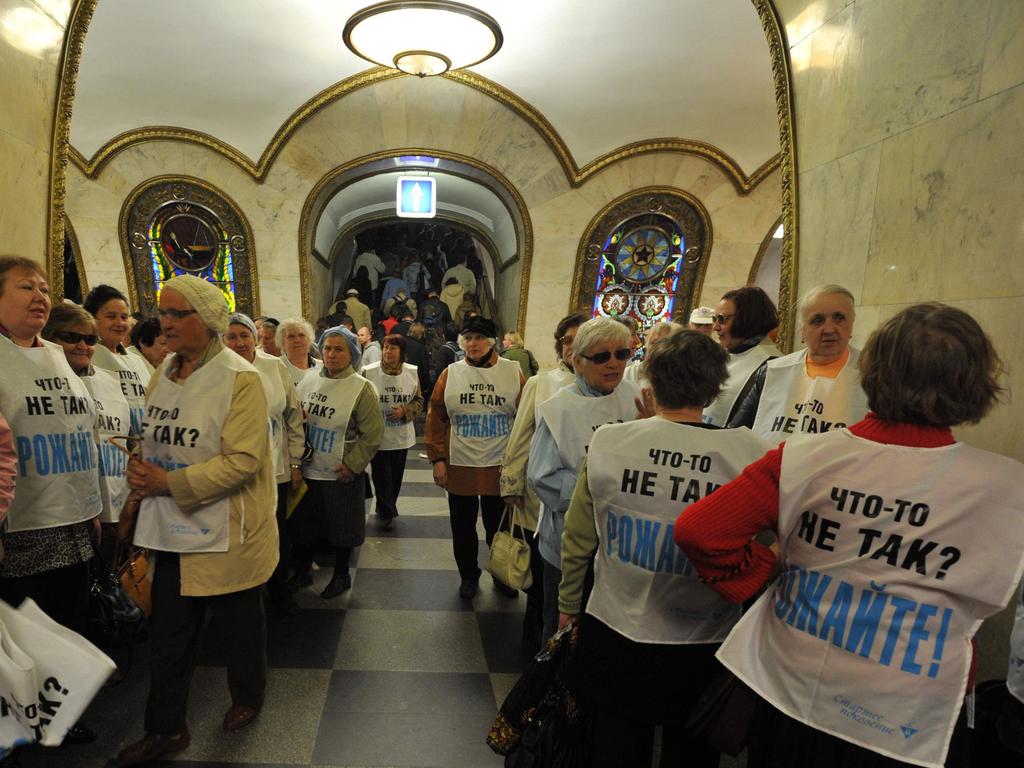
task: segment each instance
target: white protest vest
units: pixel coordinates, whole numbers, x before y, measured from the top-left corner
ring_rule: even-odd
[[[451,424],[449,461],[451,465],[469,467],[487,467],[500,465],[516,413],[516,400],[520,391],[520,368],[518,363],[499,357],[494,365],[486,368],[471,366],[464,360],[449,365],[444,400]]]
[[[575,382],[559,390],[556,394],[537,407],[537,421],[546,423],[557,446],[563,467],[577,473],[596,430],[602,425],[635,420],[638,414],[634,400],[640,396],[640,389],[635,383],[622,380],[612,393],[604,396],[588,397],[582,394]]]
[[[733,408],[750,377],[763,362],[771,357],[778,356],[779,351],[767,335],[760,344],[742,352],[729,355],[728,368],[728,377],[716,399],[703,412],[703,422],[719,426],[725,426]]]
[[[224,421],[230,410],[237,373],[255,371],[254,367],[231,350],[224,348],[181,383],[172,381],[166,376],[172,357],[168,356],[161,368],[147,406],[143,437],[143,459],[171,471],[206,461],[222,453],[221,433]],[[229,551],[230,497],[225,497],[189,513],[183,512],[171,496],[158,496],[144,499],[140,507],[134,541],[135,545],[162,551],[189,553]],[[265,414],[254,414],[254,423],[263,428]]]
[[[586,611],[632,641],[646,643],[685,644],[721,642],[741,616],[741,606],[729,603],[702,582],[673,537],[675,520],[686,507],[738,476],[747,465],[761,457],[770,446],[746,429],[719,430],[674,423],[660,417],[601,427],[595,434],[588,453],[587,470],[599,547],[595,557],[595,584]]]
[[[850,346],[848,359],[836,378],[809,377],[806,369],[807,349],[767,362],[766,377],[752,431],[776,445],[795,433],[819,433],[848,426],[861,420],[869,410],[866,395],[859,384],[858,351]]]
[[[1010,656],[1007,675],[1007,683],[1010,693],[1024,703],[1024,585],[1022,585],[1020,599],[1017,604],[1013,629],[1011,634],[1010,647]]]
[[[128,457],[126,453],[110,441],[109,437],[128,435],[130,427],[130,409],[123,393],[120,379],[117,375],[109,371],[94,367],[92,375],[83,377],[82,380],[93,399],[97,414],[96,421],[96,436],[98,449],[100,490],[103,503],[101,521],[109,523],[116,523],[128,492],[126,474]]]
[[[538,406],[554,395],[557,391],[573,382],[574,378],[573,372],[568,370],[561,364],[557,368],[541,373],[536,379],[535,405]]]
[[[929,449],[880,444],[856,437],[844,428],[815,436],[796,435],[785,444],[780,474],[778,530],[782,555],[783,574],[736,626],[718,654],[721,661],[775,707],[803,723],[889,757],[921,766],[942,767],[963,698],[971,659],[970,639],[984,620],[1009,602],[1024,570],[1024,506],[1018,489],[1023,467],[1016,461],[961,444]]]
[[[287,441],[284,434],[285,428],[284,413],[287,403],[287,397],[280,374],[281,360],[256,349],[253,364],[260,376],[268,406],[270,429],[270,454],[273,459],[277,483],[286,482],[289,474],[287,450]]]
[[[307,377],[299,384],[298,393],[306,415],[307,431],[307,440],[313,448],[312,460],[303,464],[302,473],[305,478],[319,480],[338,480],[335,469],[344,457],[345,437],[355,403],[368,380],[357,374],[353,374],[343,379],[333,379],[320,375],[319,371]]]
[[[146,389],[149,375],[145,369],[144,361],[133,355],[114,353],[101,344],[97,344],[92,362],[94,366],[111,372],[119,377],[121,388],[130,408],[132,432],[137,435],[141,433],[144,412],[146,404]]]
[[[62,526],[87,520],[101,513],[102,503],[98,482],[98,456],[94,438],[95,406],[84,383],[72,370],[61,347],[44,340],[41,347],[22,348],[0,335],[0,411],[9,423],[18,460],[14,499],[7,518],[8,531],[22,531]]]
[[[279,359],[283,362],[291,378],[294,385],[297,386],[306,378],[308,374],[318,375],[319,371],[323,366],[322,361],[313,358],[313,365],[307,369],[298,368],[292,364],[286,355],[282,354]]]
[[[362,368],[362,375],[373,384],[378,395],[385,426],[384,434],[379,450],[396,450],[407,449],[415,445],[415,428],[412,422],[390,418],[390,413],[395,406],[407,404],[414,398],[418,389],[418,367],[403,363],[401,373],[397,375],[386,374],[383,370],[379,361]]]

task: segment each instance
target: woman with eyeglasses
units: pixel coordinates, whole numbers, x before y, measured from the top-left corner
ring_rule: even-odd
[[[93,436],[97,413],[95,404],[84,382],[75,374],[62,348],[39,337],[50,315],[51,303],[45,271],[37,262],[22,257],[2,256],[0,260],[0,397],[0,409],[10,426],[17,455],[17,472],[13,501],[7,515],[6,527],[0,531],[3,558],[0,562],[0,598],[14,606],[29,596],[53,619],[79,633],[84,630],[88,604],[88,563],[93,554],[93,542],[99,537],[102,503],[99,484],[98,455]],[[95,740],[95,734],[76,725],[64,740],[68,743]]]
[[[578,328],[587,320],[586,316],[578,313],[561,318],[555,329],[554,336],[557,367],[527,379],[502,461],[499,484],[504,503],[519,508],[531,551],[532,585],[526,590],[527,602],[523,625],[523,646],[531,651],[538,650],[542,642],[543,610],[543,561],[537,547],[536,533],[540,517],[540,502],[532,488],[525,480],[530,446],[536,425],[536,408],[573,380],[573,345]]]
[[[121,291],[108,285],[98,285],[91,290],[82,305],[96,320],[96,331],[100,340],[93,357],[93,363],[96,367],[113,372],[119,379],[123,393],[131,409],[131,432],[136,435],[141,433],[141,428],[147,388],[151,374],[145,361],[136,355],[129,354],[127,347],[130,342],[131,316],[127,299]]]
[[[311,324],[304,319],[292,317],[284,320],[276,329],[276,344],[282,351],[280,358],[284,363],[290,375],[294,385],[298,386],[308,374],[315,373],[323,366],[323,362],[315,358],[310,353],[310,347],[314,339],[314,333]]]
[[[633,353],[629,328],[611,318],[597,317],[579,326],[573,345],[574,381],[537,407],[537,426],[531,445],[526,475],[545,508],[540,524],[538,549],[543,560],[544,576],[543,638],[551,637],[558,627],[558,589],[561,578],[561,556],[564,519],[582,463],[595,430],[602,424],[631,421],[641,416],[639,406],[641,391],[637,385],[623,380],[626,364]]]
[[[768,334],[778,326],[778,315],[775,305],[761,287],[747,286],[726,292],[717,306],[713,327],[721,345],[729,352],[729,376],[718,397],[704,411],[704,420],[716,426],[725,426],[738,405],[742,402],[752,383],[754,374],[763,361],[780,356],[780,352]]]

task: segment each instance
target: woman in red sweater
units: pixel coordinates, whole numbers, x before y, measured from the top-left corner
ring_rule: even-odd
[[[980,421],[997,399],[1000,362],[988,338],[970,315],[942,304],[923,304],[904,310],[872,335],[861,358],[861,378],[872,412],[851,427],[819,435],[797,435],[750,466],[737,479],[685,510],[676,523],[675,538],[704,580],[729,600],[742,603],[758,594],[778,566],[780,574],[730,634],[717,657],[760,697],[748,743],[750,768],[966,766],[961,708],[972,660],[971,639],[984,619],[1007,605],[1024,570],[1024,528],[1019,524],[1024,506],[1016,484],[1024,467],[1015,461],[955,442],[950,427]],[[779,536],[779,557],[753,537],[769,529]]]

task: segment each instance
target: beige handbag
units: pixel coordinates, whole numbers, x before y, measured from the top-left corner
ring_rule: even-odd
[[[490,553],[486,566],[488,572],[505,584],[514,589],[528,589],[533,583],[530,567],[531,552],[515,506],[506,506],[499,524],[499,531],[495,534],[490,547]],[[510,530],[502,530],[510,508],[512,508]],[[516,537],[515,530],[517,525],[523,537]]]

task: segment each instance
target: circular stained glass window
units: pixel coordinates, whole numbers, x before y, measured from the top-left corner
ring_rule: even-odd
[[[623,279],[635,283],[647,282],[657,277],[678,257],[678,251],[674,255],[670,235],[659,227],[643,226],[632,230],[625,234],[617,245],[614,257],[619,276]]]

